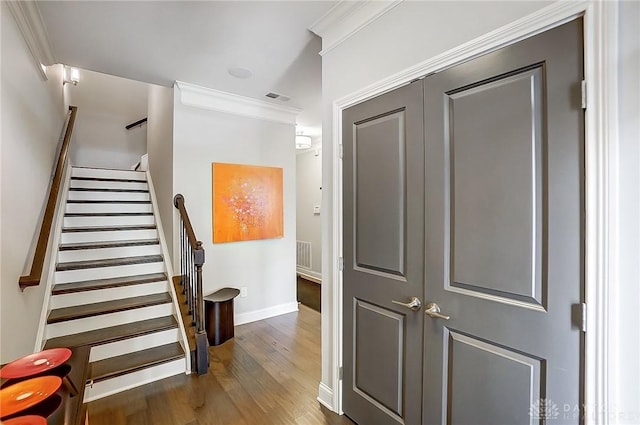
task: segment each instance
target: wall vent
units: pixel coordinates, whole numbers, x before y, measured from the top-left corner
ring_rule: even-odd
[[[286,102],[290,100],[290,97],[284,96],[284,95],[272,92],[270,92],[265,95],[265,96],[272,99],[276,99],[283,102]]]
[[[303,241],[297,241],[296,266],[304,268],[311,269],[312,265],[311,260],[312,251],[312,247],[311,242]]]

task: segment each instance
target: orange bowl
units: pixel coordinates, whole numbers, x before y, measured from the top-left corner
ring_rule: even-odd
[[[22,411],[39,403],[53,394],[60,388],[62,381],[60,377],[54,376],[44,376],[19,382],[4,388],[0,390],[0,417],[6,417]]]
[[[44,417],[33,415],[29,415],[25,416],[16,417],[5,421],[1,421],[2,425],[47,425],[47,421]]]
[[[46,350],[28,355],[18,359],[4,366],[0,371],[0,377],[9,379],[26,377],[38,374],[54,368],[64,363],[70,358],[72,353],[70,349],[66,348],[55,348]]]

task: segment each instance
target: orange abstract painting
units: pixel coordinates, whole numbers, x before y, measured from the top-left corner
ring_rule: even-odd
[[[244,165],[223,163],[212,163],[213,189],[213,242],[217,243],[275,238],[283,237],[283,168]]]

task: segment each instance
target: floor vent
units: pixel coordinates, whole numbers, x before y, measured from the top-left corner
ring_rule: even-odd
[[[311,265],[311,261],[312,249],[311,242],[303,241],[297,241],[297,247],[296,266],[311,269],[312,263]]]

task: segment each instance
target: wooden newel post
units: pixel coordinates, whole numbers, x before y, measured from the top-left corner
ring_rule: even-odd
[[[195,316],[197,316],[196,323],[196,329],[197,371],[198,375],[204,374],[208,371],[209,363],[209,355],[208,350],[209,346],[205,329],[205,320],[203,294],[203,286],[202,269],[205,259],[205,253],[201,241],[197,241],[194,253],[194,261],[196,268],[196,306],[194,306]]]

